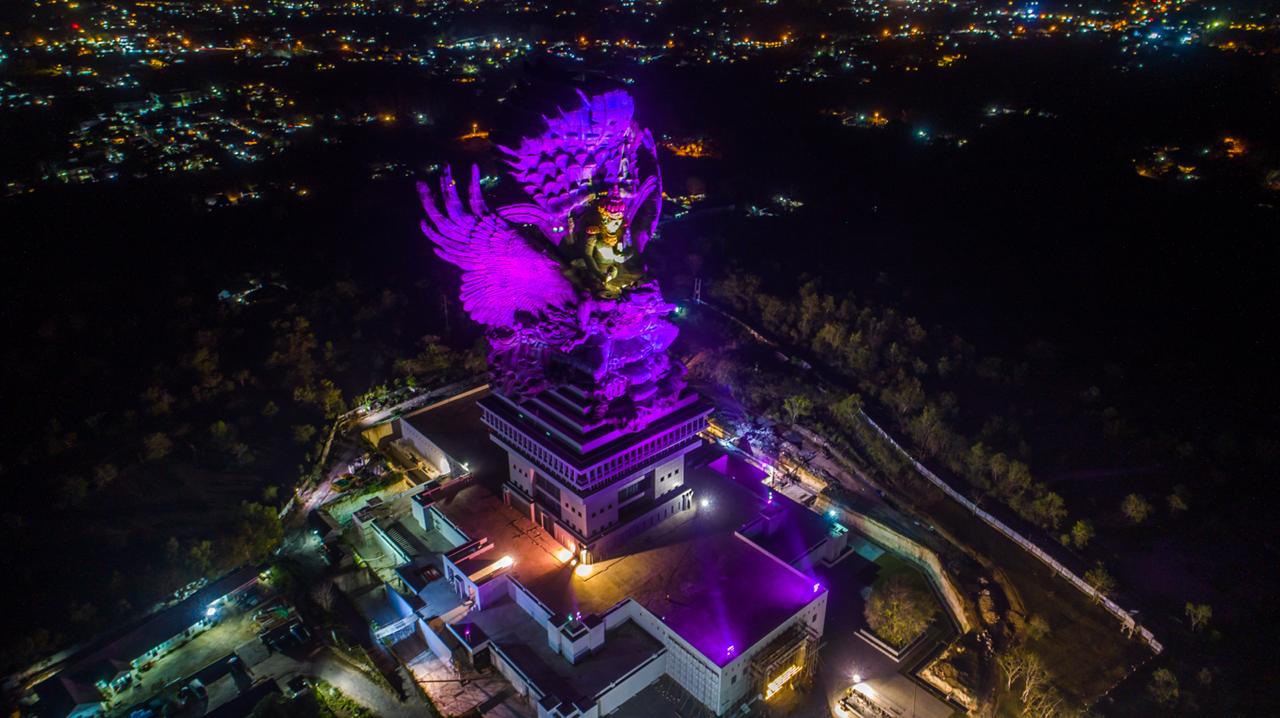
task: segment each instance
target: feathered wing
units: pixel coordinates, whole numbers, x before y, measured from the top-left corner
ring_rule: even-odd
[[[450,172],[446,169],[441,179],[440,193],[443,211],[438,207],[430,189],[424,182],[417,186],[428,219],[421,222],[423,234],[435,244],[437,255],[462,269],[461,297],[465,310],[478,322],[492,326],[512,326],[517,311],[536,313],[551,306],[564,306],[575,299],[573,287],[561,272],[559,262],[535,249],[508,223],[488,210],[481,195],[478,168],[473,167],[468,197],[468,208],[464,208]]]
[[[555,230],[554,226],[564,224],[563,219],[587,202],[593,186],[607,186],[617,182],[628,172],[634,172],[639,141],[638,128],[633,120],[634,103],[625,91],[617,90],[591,97],[579,92],[581,105],[552,117],[544,117],[547,129],[540,135],[524,138],[516,148],[499,146],[512,170],[511,175],[531,198],[534,207],[540,208],[550,221],[521,220],[535,224],[556,244],[563,239],[564,229]]]

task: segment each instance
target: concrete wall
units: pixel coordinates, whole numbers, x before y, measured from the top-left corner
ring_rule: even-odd
[[[497,669],[511,684],[518,694],[529,697],[535,703],[543,697],[543,691],[526,676],[506,655],[496,643],[490,643],[490,650],[493,660],[493,664]]]
[[[632,610],[636,623],[657,640],[663,643],[668,652],[665,672],[693,696],[713,711],[717,709],[717,704],[720,691],[720,669],[675,633],[671,631],[654,615],[634,601],[628,601],[633,604]]]
[[[414,450],[428,462],[440,474],[448,474],[452,467],[449,459],[443,450],[439,448],[436,444],[403,419],[399,419],[394,422],[398,434],[412,446]]]
[[[434,655],[447,665],[453,666],[451,652],[440,637],[429,627],[425,621],[419,619],[417,623],[417,631]]]
[[[438,532],[456,548],[471,540],[439,511],[434,507],[430,507],[429,512],[431,520],[431,525],[423,528],[435,529]]]
[[[696,513],[696,504],[693,500],[692,489],[686,489],[681,493],[662,504],[655,506],[646,513],[634,517],[625,525],[616,529],[592,545],[593,560],[612,558],[619,547],[646,531],[671,519]]]
[[[512,483],[520,487],[526,495],[533,496],[533,483],[532,478],[536,470],[531,463],[515,451],[507,450],[509,479]]]
[[[595,698],[600,715],[608,715],[647,686],[660,678],[666,671],[666,663],[667,649],[663,648],[647,661],[622,678],[596,694]]]
[[[524,587],[516,580],[508,578],[508,595],[534,620],[545,627],[550,626],[551,610],[539,601]]]
[[[889,550],[908,559],[920,567],[943,600],[948,612],[965,633],[971,630],[972,624],[959,590],[943,567],[937,554],[930,549],[896,532],[872,518],[863,514],[832,505],[841,512],[840,521],[856,529],[872,541]]]
[[[510,592],[508,575],[503,574],[489,579],[481,583],[477,586],[475,610],[482,610],[487,607],[494,605],[500,597],[508,596]]]
[[[733,661],[722,669],[722,677],[716,712],[721,714],[754,689],[750,675],[750,662],[760,651],[766,648],[776,639],[797,623],[805,623],[821,637],[823,631],[827,607],[828,591],[822,591],[811,602],[748,649],[744,651]]]

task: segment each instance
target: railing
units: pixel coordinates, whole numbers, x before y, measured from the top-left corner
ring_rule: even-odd
[[[1163,646],[1147,628],[1138,625],[1132,615],[1032,542],[1000,520],[982,509],[927,468],[896,442],[891,436],[863,411],[860,416],[886,441],[925,478],[976,516],[1040,560],[1044,564],[1079,590],[1100,603],[1105,609],[1119,619],[1126,629],[1137,633],[1158,654],[1163,651]]]
[[[1138,626],[1133,616],[1048,554],[1034,543],[1022,536],[1003,522],[980,508],[966,497],[961,494],[919,462],[862,410],[861,417],[925,478],[986,523],[1026,550],[1077,589],[1099,602],[1105,609],[1118,619],[1127,630],[1137,633],[1157,654],[1162,653],[1163,646],[1146,627]],[[713,305],[701,301],[702,305],[742,327],[756,340],[770,347],[778,346],[733,314]]]

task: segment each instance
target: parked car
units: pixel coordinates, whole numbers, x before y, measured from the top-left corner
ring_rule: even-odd
[[[206,688],[201,680],[197,678],[193,678],[186,686],[198,698],[203,701],[208,699],[208,693]]]

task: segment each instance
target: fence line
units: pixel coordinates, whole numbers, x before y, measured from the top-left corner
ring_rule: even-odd
[[[1039,547],[997,518],[985,511],[954,489],[917,460],[863,411],[859,410],[861,417],[925,478],[986,523],[1030,553],[1073,586],[1098,602],[1109,612],[1119,620],[1126,631],[1138,634],[1156,654],[1162,653],[1163,647],[1150,630],[1137,624],[1133,616]],[[699,303],[742,327],[755,339],[771,347],[778,346],[734,314],[701,300]]]
[[[1146,627],[1140,626],[1128,612],[1051,556],[1037,545],[1017,532],[1002,521],[979,507],[919,462],[870,417],[864,412],[859,412],[865,421],[925,478],[986,523],[1030,553],[1076,588],[1098,602],[1109,612],[1119,619],[1126,630],[1131,633],[1136,633],[1158,654],[1163,651],[1163,646]]]

